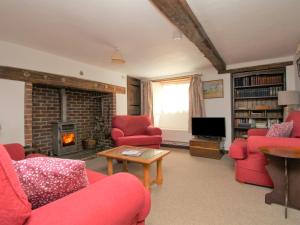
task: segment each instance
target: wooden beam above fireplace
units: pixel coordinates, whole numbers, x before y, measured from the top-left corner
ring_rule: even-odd
[[[30,82],[34,84],[43,84],[53,86],[62,87],[66,87],[84,90],[97,91],[101,92],[112,93],[125,94],[126,92],[125,87],[118,86],[94,81],[87,80],[69,76],[59,75],[48,73],[30,70],[17,68],[12,67],[0,66],[0,78],[12,80],[24,81],[25,82]]]
[[[186,1],[187,0],[150,0],[170,21],[172,23],[191,41],[197,46],[197,47],[212,64],[217,70],[220,73],[226,70],[226,66],[225,63],[220,55],[209,38],[204,29],[194,14]]]

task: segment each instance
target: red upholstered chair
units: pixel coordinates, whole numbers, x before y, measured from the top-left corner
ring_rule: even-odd
[[[19,225],[80,225],[84,224],[89,225],[145,225],[145,220],[149,213],[151,204],[150,193],[136,177],[127,173],[119,173],[109,176],[87,169],[87,173],[89,184],[87,187],[73,193],[36,209],[32,210],[19,181],[11,160],[23,160],[25,155],[23,147],[18,144],[0,145],[0,224]]]
[[[266,146],[284,146],[291,147],[300,146],[300,111],[295,111],[290,113],[286,121],[294,121],[294,125],[291,137],[266,137],[268,129],[252,129],[248,130],[248,140],[239,138],[234,140],[230,147],[229,156],[235,160],[235,176],[236,180],[240,182],[272,187],[273,183],[265,167],[268,163],[264,155],[258,149],[259,147]]]
[[[151,119],[147,116],[114,116],[112,122],[112,127],[111,136],[114,141],[116,146],[126,145],[137,146],[141,146],[153,148],[159,148],[162,141],[162,137],[161,136],[162,132],[160,128],[156,128],[151,125]]]

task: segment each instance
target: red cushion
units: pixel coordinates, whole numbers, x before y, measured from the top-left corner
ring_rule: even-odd
[[[37,208],[50,202],[54,201],[80,189],[86,187],[88,184],[88,180],[85,169],[85,161],[76,160],[62,159],[46,157],[37,157],[35,158],[31,158],[19,161],[14,161],[14,165],[19,177],[23,189],[27,195],[29,200],[32,204],[32,208]]]
[[[151,125],[151,121],[149,117],[147,116],[114,116],[112,122],[112,127],[121,129],[124,133],[125,136],[139,135],[143,135],[147,134],[147,127]]]
[[[12,164],[11,158],[6,150],[3,145],[0,145],[0,192],[1,190],[0,199],[0,225],[20,225],[24,223],[31,213],[31,206],[27,199],[27,198],[22,188]]]
[[[116,140],[116,142],[117,146],[124,145],[140,146],[151,145],[160,145],[162,141],[162,137],[159,135],[150,136],[146,135],[136,135],[134,136],[130,136],[122,137]]]
[[[293,129],[293,121],[288,121],[290,122],[285,122],[278,124],[276,124],[272,125],[268,132],[266,136],[269,137],[288,137],[290,136]]]
[[[90,184],[94,183],[106,177],[107,177],[107,176],[98,172],[88,169],[86,169],[87,176]]]

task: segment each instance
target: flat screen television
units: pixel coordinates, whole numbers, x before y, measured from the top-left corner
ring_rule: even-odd
[[[192,135],[198,136],[215,137],[226,137],[225,126],[225,118],[223,117],[193,117],[192,120]]]

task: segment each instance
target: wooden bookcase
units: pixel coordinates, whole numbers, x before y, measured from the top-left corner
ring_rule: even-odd
[[[276,69],[259,71],[236,73],[231,75],[232,83],[232,127],[233,133],[232,137],[235,138],[240,137],[247,138],[247,130],[251,128],[269,128],[272,124],[280,122],[283,120],[283,107],[278,105],[278,92],[286,89],[285,67],[281,69]]]

